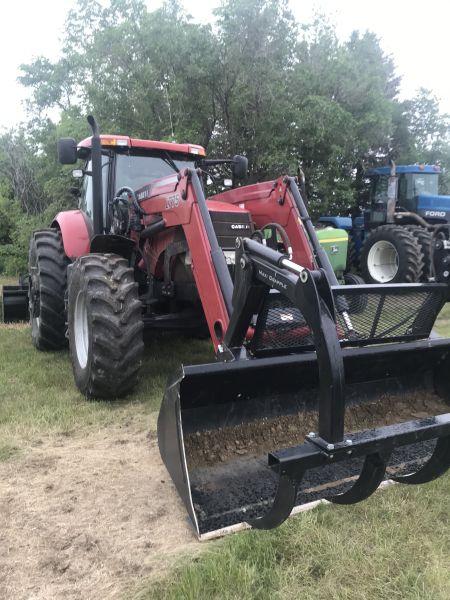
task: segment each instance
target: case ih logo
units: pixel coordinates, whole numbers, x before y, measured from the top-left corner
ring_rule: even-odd
[[[231,224],[231,229],[236,230],[245,230],[250,229],[250,225],[248,224]]]
[[[143,200],[150,197],[150,193],[151,187],[149,186],[147,186],[138,191],[136,195],[138,200]]]

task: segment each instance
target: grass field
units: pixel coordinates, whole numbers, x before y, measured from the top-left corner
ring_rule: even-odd
[[[130,569],[125,579],[110,593],[103,593],[100,597],[147,599],[159,598],[182,599],[252,599],[287,598],[357,600],[450,599],[450,479],[448,475],[433,483],[415,488],[395,486],[374,495],[369,500],[354,507],[324,506],[294,518],[273,532],[248,531],[232,537],[202,545],[201,551],[171,555],[169,568],[149,574]],[[182,362],[199,362],[213,360],[209,343],[188,339],[176,340],[170,337],[158,337],[146,348],[144,376],[135,392],[123,402],[87,402],[74,388],[68,353],[39,353],[31,347],[28,325],[0,326],[0,461],[18,471],[44,438],[51,442],[76,434],[78,440],[90,440],[93,433],[100,431],[103,437],[112,430],[137,422],[142,431],[155,429],[157,412],[167,377]],[[439,333],[450,334],[450,310],[446,309],[439,322]],[[56,582],[67,572],[53,567],[52,575]],[[46,598],[45,592],[36,588],[30,597]],[[114,518],[118,510],[112,502],[107,508]]]

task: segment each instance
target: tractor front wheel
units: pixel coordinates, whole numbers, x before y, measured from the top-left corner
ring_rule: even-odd
[[[407,282],[412,283],[420,281],[423,267],[423,258],[421,248],[417,239],[406,227],[391,225],[384,225],[373,230],[366,238],[362,248],[360,262],[361,273],[364,280],[369,283],[375,284]]]
[[[143,349],[143,324],[137,284],[134,280],[133,269],[129,268],[128,263],[124,258],[113,254],[89,254],[78,259],[71,268],[69,280],[68,309],[68,324],[70,352],[75,382],[80,391],[88,398],[114,398],[123,396],[131,390],[136,383],[142,359]]]

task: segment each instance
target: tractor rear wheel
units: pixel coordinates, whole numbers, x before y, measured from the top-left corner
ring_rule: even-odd
[[[68,327],[70,352],[75,381],[78,388],[88,398],[113,398],[123,396],[131,390],[136,383],[144,349],[143,336],[142,305],[138,298],[138,286],[134,279],[133,269],[129,268],[128,263],[124,258],[113,254],[90,254],[77,259],[70,271],[68,301]]]
[[[421,248],[417,239],[406,227],[391,225],[384,225],[375,229],[367,235],[362,248],[360,263],[362,277],[366,282],[374,284],[385,283],[397,283],[402,282],[411,283],[418,282],[421,278],[423,266],[423,260]]]
[[[65,254],[60,231],[56,229],[42,229],[34,232],[30,240],[29,255],[29,306],[32,340],[35,347],[40,350],[59,350],[67,344],[66,333],[65,297],[67,282],[67,268],[69,261]]]
[[[408,229],[412,232],[414,236],[417,240],[421,248],[422,253],[423,257],[423,268],[421,280],[426,282],[431,277],[432,273],[432,233],[423,227],[419,226],[409,226]]]

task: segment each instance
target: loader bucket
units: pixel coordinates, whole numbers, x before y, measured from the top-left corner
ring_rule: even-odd
[[[407,483],[428,481],[444,472],[450,462],[450,442],[449,387],[446,375],[450,367],[450,339],[428,339],[378,346],[342,348],[346,398],[345,421],[346,438],[331,451],[314,442],[314,432],[318,431],[318,399],[319,375],[316,353],[310,352],[240,361],[183,367],[166,390],[158,421],[158,438],[161,455],[200,538],[223,528],[245,522],[257,527],[269,528],[280,524],[294,508],[325,497],[339,503],[353,503],[370,495],[384,478],[397,478]]]
[[[27,321],[29,317],[28,294],[28,285],[23,283],[24,284],[17,285],[3,286],[2,307],[3,321],[6,323],[21,321]]]
[[[274,503],[280,474],[269,465],[267,457],[286,448],[299,448],[310,432],[317,431],[317,401],[318,377],[317,361],[313,353],[306,354],[261,359],[244,363],[214,364],[184,367],[166,390],[158,422],[158,437],[161,454],[199,536],[229,526],[263,517]],[[450,437],[450,418],[442,416],[442,423],[434,419],[449,412],[448,400],[450,396],[445,375],[450,366],[450,340],[435,339],[424,343],[415,342],[387,347],[347,348],[343,350],[346,379],[346,431],[353,432],[381,427],[394,427],[399,423],[421,421],[423,425],[441,425]],[[299,506],[321,498],[329,498],[349,490],[361,472],[365,457],[356,452],[340,462],[315,466],[307,471],[295,496],[293,506]],[[406,444],[393,452],[386,470],[386,478],[417,472],[433,452],[440,429],[436,429],[432,438],[419,444]]]

